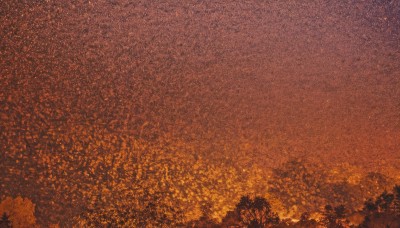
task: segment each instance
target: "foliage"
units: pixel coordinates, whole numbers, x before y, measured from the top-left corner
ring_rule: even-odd
[[[8,218],[11,222],[13,227],[17,228],[21,228],[36,227],[36,219],[34,214],[35,212],[35,205],[28,199],[19,196],[15,198],[8,197],[3,200],[0,204],[0,214],[8,216]]]
[[[271,225],[278,224],[279,218],[277,214],[273,212],[270,204],[265,198],[260,197],[256,197],[253,199],[247,196],[243,196],[240,200],[240,202],[236,205],[236,209],[235,209],[239,216],[242,224],[251,227],[267,227]]]
[[[299,221],[295,224],[292,226],[297,227],[316,227],[318,226],[318,222],[314,219],[311,218],[309,212],[306,212],[302,214]]]
[[[365,202],[364,211],[366,215],[363,223],[359,226],[364,227],[400,227],[400,214],[397,207],[400,203],[400,196],[399,187],[397,184],[393,189],[392,193],[385,191],[377,197],[376,197],[375,201],[372,199],[370,199]]]
[[[87,227],[100,227],[104,226],[111,227],[168,227],[175,226],[182,221],[182,212],[176,210],[168,205],[164,205],[158,197],[154,195],[148,195],[147,198],[141,198],[142,203],[140,207],[133,205],[123,205],[119,204],[118,207],[108,206],[102,206],[98,205],[98,207],[88,210],[77,219],[75,223]]]
[[[344,205],[340,205],[335,207],[333,207],[330,205],[325,205],[324,217],[321,222],[322,222],[322,224],[329,228],[335,228],[346,227],[348,222],[346,221],[347,211]]]
[[[12,223],[9,219],[9,215],[8,217],[7,213],[3,213],[3,217],[2,215],[0,222],[0,227],[3,228],[10,228],[12,227]]]
[[[273,170],[272,176],[268,181],[270,186],[268,190],[272,199],[277,199],[281,202],[285,202],[284,206],[286,210],[285,216],[299,218],[301,213],[313,211],[318,213],[326,204],[341,204],[345,205],[349,211],[355,211],[362,207],[365,198],[374,197],[386,188],[392,186],[394,181],[382,174],[374,172],[370,172],[365,175],[362,175],[355,171],[355,168],[349,165],[336,167],[334,172],[328,172],[326,168],[321,167],[321,164],[314,164],[301,159],[293,159]],[[354,171],[353,175],[348,175]]]
[[[396,185],[393,189],[394,195],[395,196],[394,201],[393,208],[395,213],[399,215],[400,215],[400,185]]]
[[[321,205],[325,202],[320,192],[324,185],[322,180],[326,179],[326,174],[317,167],[312,164],[307,163],[302,160],[295,159],[290,161],[289,161],[281,167],[274,169],[272,178],[269,180],[270,186],[269,190],[272,196],[281,200],[279,201],[285,202],[285,207],[289,209],[295,207],[296,209],[291,216],[299,216],[303,212],[316,210]],[[312,204],[306,203],[310,201],[313,202]]]
[[[234,202],[239,199],[240,195],[266,192],[266,182],[262,179],[266,176],[255,166],[243,170],[220,161],[211,162],[199,155],[192,146],[181,141],[168,136],[151,141],[139,139],[134,136],[121,136],[105,131],[101,131],[99,126],[82,125],[69,129],[67,135],[59,133],[56,129],[51,130],[46,137],[47,142],[53,145],[53,150],[40,150],[35,160],[36,174],[37,194],[47,201],[41,201],[41,208],[50,208],[52,213],[45,221],[55,223],[66,220],[62,217],[69,218],[66,223],[60,225],[70,225],[80,219],[89,219],[90,214],[95,215],[97,210],[107,218],[114,219],[109,215],[128,207],[134,213],[140,213],[144,211],[142,202],[153,203],[162,208],[171,208],[182,214],[182,220],[187,221],[199,218],[202,214],[202,209],[208,206],[210,217],[216,219],[220,219],[230,210],[234,209]],[[157,200],[151,199],[149,195],[157,196]],[[60,217],[52,217],[55,213]]]

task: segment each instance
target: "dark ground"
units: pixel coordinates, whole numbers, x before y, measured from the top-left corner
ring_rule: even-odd
[[[15,1],[1,0],[0,5],[0,148],[4,161],[13,161],[19,151],[16,145],[24,144],[33,154],[43,131],[52,128],[62,131],[78,125],[98,125],[118,135],[125,134],[135,135],[151,140],[165,133],[198,145],[250,145],[254,151],[253,161],[268,166],[278,164],[291,156],[307,156],[311,159],[334,163],[347,162],[372,169],[388,165],[400,168],[400,5],[399,1],[368,0],[364,1],[263,1],[259,0],[239,1],[130,1],[119,0],[97,1]]]

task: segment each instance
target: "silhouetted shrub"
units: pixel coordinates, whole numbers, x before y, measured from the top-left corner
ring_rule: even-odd
[[[276,213],[272,211],[270,203],[265,199],[261,197],[256,197],[253,199],[247,196],[243,196],[240,201],[236,206],[236,212],[237,212],[241,222],[241,224],[250,227],[267,227],[271,225],[275,225],[279,223],[279,218]]]

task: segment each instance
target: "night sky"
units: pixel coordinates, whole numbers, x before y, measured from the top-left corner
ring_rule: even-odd
[[[0,5],[0,145],[2,159],[7,166],[23,170],[31,166],[15,162],[21,150],[28,150],[32,159],[39,155],[35,152],[42,144],[44,132],[53,129],[66,137],[76,128],[95,125],[98,131],[117,136],[127,135],[151,141],[165,135],[181,140],[199,149],[203,156],[213,158],[230,157],[219,148],[247,148],[250,158],[249,162],[265,167],[277,166],[291,157],[302,156],[314,160],[335,163],[347,162],[369,169],[380,169],[383,164],[400,169],[400,4],[396,1],[369,0],[327,1],[320,0],[280,1],[249,0],[245,1],[129,1],[125,0],[59,1],[48,0],[22,1],[1,0]],[[28,182],[14,180],[22,189]],[[51,145],[44,150],[53,150]],[[27,189],[18,191],[28,193]]]

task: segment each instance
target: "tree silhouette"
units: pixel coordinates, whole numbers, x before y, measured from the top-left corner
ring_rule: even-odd
[[[393,189],[394,197],[394,212],[398,215],[400,216],[400,185],[396,185],[396,187],[395,185]]]
[[[346,216],[346,209],[344,205],[340,205],[334,208],[335,214],[337,219],[344,219]]]
[[[222,224],[220,224],[224,227],[230,227],[239,225],[241,222],[241,220],[240,215],[236,212],[238,211],[228,211],[224,218],[222,220]]]
[[[394,195],[390,193],[389,193],[385,190],[382,194],[377,197],[375,204],[379,211],[381,212],[385,212],[389,211],[392,207],[392,204],[394,200]]]
[[[377,211],[378,209],[373,199],[372,200],[371,198],[367,200],[364,204],[364,209],[363,207],[364,212],[369,213],[367,214],[372,213],[373,213]]]
[[[308,212],[303,212],[301,216],[299,221],[294,225],[292,226],[295,227],[318,227],[318,222],[310,217],[310,213]]]
[[[279,223],[279,219],[278,215],[271,210],[271,206],[269,202],[264,198],[260,197],[256,197],[252,199],[248,196],[243,196],[240,200],[236,207],[237,212],[242,224],[251,227],[267,227],[271,225],[277,224]]]
[[[400,227],[400,214],[397,212],[399,203],[398,198],[399,200],[399,192],[400,188],[396,185],[393,189],[393,193],[389,193],[385,191],[377,197],[374,202],[372,198],[365,202],[364,211],[366,214],[365,218],[362,224],[360,224],[360,227]]]
[[[11,228],[12,226],[12,224],[10,220],[9,221],[9,216],[5,213],[3,213],[3,215],[0,221],[0,228]]]
[[[334,213],[333,207],[330,205],[326,205],[325,208],[324,215],[324,219],[323,221],[325,225],[335,224],[336,222],[336,217]]]
[[[336,207],[332,207],[331,205],[327,205],[325,206],[324,217],[322,221],[323,225],[324,225],[329,228],[337,228],[346,227],[345,224],[348,221],[345,221],[346,215],[347,214],[346,209],[344,205],[340,205]]]

